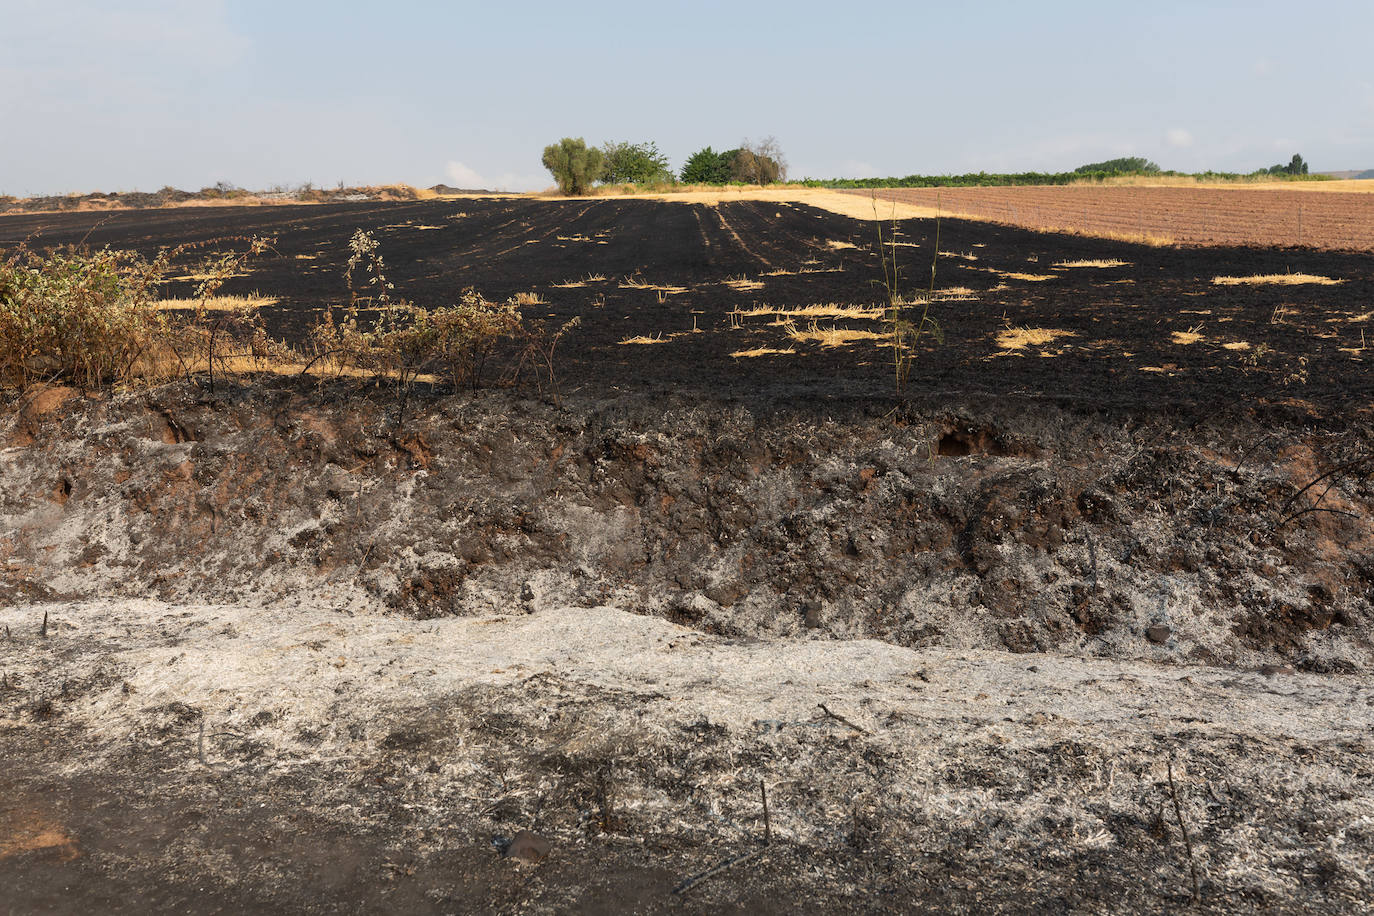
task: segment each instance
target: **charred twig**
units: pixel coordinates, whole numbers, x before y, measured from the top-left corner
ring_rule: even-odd
[[[1197,870],[1190,835],[1182,814],[1172,768],[1172,757],[1166,761],[1168,778],[1172,803],[1185,846],[1192,884],[1192,901],[1196,903],[1200,902],[1200,888]]]
[[[1280,530],[1293,521],[1309,513],[1327,513],[1349,518],[1359,518],[1358,514],[1344,510],[1326,507],[1312,506],[1288,515],[1275,526],[1274,531]]]
[[[353,581],[355,585],[361,577],[373,552],[376,543],[375,538],[368,546],[356,572]]]
[[[1276,434],[1271,433],[1266,435],[1244,452],[1231,472],[1233,478],[1238,480],[1240,471],[1247,460],[1265,444],[1273,438]]]
[[[768,846],[761,846],[753,850],[736,856],[706,871],[685,880],[672,890],[674,895],[682,895],[698,884],[736,865],[741,864],[757,857],[767,850]]]
[[[761,778],[760,785],[764,822],[764,837],[763,842],[765,846],[769,845],[771,841],[771,825],[770,821],[766,786]]]
[[[870,734],[867,730],[841,715],[835,713],[828,709],[825,704],[818,704],[818,708],[828,717],[832,718],[853,729],[863,734]]]
[[[48,611],[45,610],[39,634],[40,638],[46,639],[48,636],[48,628],[49,618]]]
[[[1295,492],[1283,505],[1278,511],[1285,514],[1291,506],[1305,493],[1321,482],[1336,475],[1345,473],[1374,460],[1374,456],[1365,456],[1339,465],[1314,479]],[[1319,498],[1318,503],[1330,488],[1330,484]]]
[[[1309,513],[1322,512],[1349,517],[1359,517],[1347,511],[1323,507],[1320,504],[1342,476],[1374,461],[1374,456],[1365,456],[1339,465],[1309,482],[1290,496],[1279,510],[1283,516],[1272,530],[1277,531],[1296,519]],[[1328,483],[1316,497],[1312,504],[1296,511],[1288,512],[1302,495],[1324,480]]]
[[[614,820],[611,809],[610,796],[608,785],[610,776],[611,765],[607,763],[604,767],[599,768],[597,772],[597,798],[600,809],[600,826],[603,833],[611,833],[614,825]]]
[[[1089,557],[1090,567],[1091,589],[1094,594],[1099,591],[1098,564],[1095,544],[1090,531],[1086,532],[1086,541]]]
[[[764,833],[761,845],[757,848],[735,856],[705,871],[686,879],[673,889],[673,894],[682,895],[698,884],[733,867],[758,857],[768,849],[771,843],[771,824],[765,783],[760,779],[760,787],[764,824]]]

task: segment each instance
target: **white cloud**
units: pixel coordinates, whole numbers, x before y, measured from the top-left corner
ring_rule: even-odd
[[[467,189],[481,189],[485,187],[486,180],[475,170],[458,161],[450,161],[445,168],[446,182],[456,187]]]
[[[1190,132],[1185,129],[1176,127],[1168,129],[1165,133],[1165,142],[1170,148],[1181,149],[1188,148],[1194,145],[1194,138]]]
[[[446,163],[445,174],[447,183],[458,188],[476,190],[522,191],[539,190],[551,184],[551,180],[547,175],[519,174],[508,172],[488,177],[457,160]]]
[[[866,178],[885,177],[879,175],[878,171],[870,162],[854,160],[845,160],[841,165],[839,177],[854,178]]]

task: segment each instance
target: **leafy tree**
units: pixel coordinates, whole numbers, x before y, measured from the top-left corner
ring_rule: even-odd
[[[563,194],[582,195],[587,193],[595,181],[601,176],[604,166],[603,152],[595,147],[588,148],[583,138],[564,138],[558,143],[545,147],[542,160],[543,164],[551,173]]]
[[[673,179],[667,157],[660,152],[654,142],[635,144],[627,142],[608,143],[601,148],[605,164],[601,180],[609,184],[635,183],[640,184]]]
[[[752,143],[747,139],[743,141],[739,149],[732,152],[731,173],[732,180],[763,185],[786,179],[787,166],[779,145],[775,138],[771,136],[757,143]]]
[[[685,163],[680,174],[680,180],[685,183],[700,184],[725,184],[731,180],[731,169],[734,151],[717,153],[709,146],[694,153]]]
[[[1268,174],[1296,176],[1309,174],[1309,167],[1300,154],[1295,154],[1288,164],[1277,164],[1261,171]]]
[[[1096,172],[1111,173],[1158,173],[1162,170],[1157,164],[1143,157],[1124,157],[1102,162],[1083,165],[1074,170],[1077,174]]]

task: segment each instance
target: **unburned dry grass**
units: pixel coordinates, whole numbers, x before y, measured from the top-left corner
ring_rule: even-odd
[[[279,302],[278,298],[254,293],[244,296],[216,296],[205,299],[187,298],[165,298],[157,300],[150,305],[157,310],[179,310],[194,311],[198,309],[215,312],[244,313],[254,310],[273,306]]]
[[[1061,338],[1077,336],[1074,332],[1060,329],[1036,328],[1021,327],[1023,328],[1010,328],[996,334],[995,343],[1001,350],[1020,351],[1032,347],[1040,347],[1048,345]]]
[[[1255,285],[1340,285],[1344,280],[1302,273],[1276,274],[1240,276],[1215,276],[1211,284],[1219,286]]]
[[[1052,266],[1056,268],[1097,268],[1102,269],[1126,267],[1131,266],[1130,262],[1118,259],[1085,259],[1079,260],[1055,262]]]

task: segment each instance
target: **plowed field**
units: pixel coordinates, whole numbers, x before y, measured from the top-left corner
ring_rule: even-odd
[[[1087,186],[1003,187],[877,190],[878,198],[929,207],[940,206],[946,213],[1034,229],[1079,232],[1083,234],[1188,244],[1309,247],[1333,250],[1374,250],[1374,194],[1351,192],[1312,193],[1308,191],[1234,188],[1112,187]],[[870,197],[873,191],[853,191]]]

